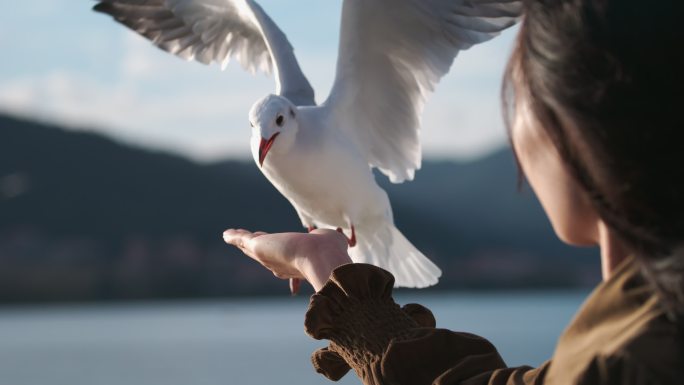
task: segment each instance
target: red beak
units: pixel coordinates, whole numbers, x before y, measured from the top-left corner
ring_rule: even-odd
[[[259,147],[259,165],[262,166],[266,156],[268,152],[272,146],[276,138],[279,134],[279,132],[278,132],[274,134],[267,140],[263,138],[261,139]]]

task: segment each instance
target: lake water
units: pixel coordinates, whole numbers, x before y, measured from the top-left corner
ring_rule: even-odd
[[[312,340],[303,333],[303,318],[308,298],[285,298],[281,299],[261,299],[163,303],[144,302],[109,305],[72,305],[0,308],[0,385],[143,385],[294,384],[301,385],[330,384],[325,378],[313,372],[309,358],[311,352],[325,345],[323,341]],[[588,293],[570,292],[422,294],[397,297],[399,303],[416,302],[424,304],[435,313],[439,327],[476,333],[493,342],[509,365],[538,365],[551,355],[557,338]],[[359,384],[358,380],[350,372],[340,384]]]

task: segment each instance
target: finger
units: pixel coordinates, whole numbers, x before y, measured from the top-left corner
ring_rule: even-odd
[[[277,271],[272,271],[273,275],[278,278],[281,279],[285,279],[289,278],[289,277]]]
[[[243,247],[245,243],[245,239],[250,233],[249,231],[241,229],[227,229],[223,234],[223,238],[226,243],[239,247]]]
[[[289,281],[290,290],[292,295],[294,296],[298,294],[300,289],[301,281],[299,278],[290,278]]]
[[[267,234],[266,232],[261,231],[255,232],[251,232],[247,230],[244,230],[240,229],[236,231],[241,235],[244,244],[245,244],[250,240],[259,236]]]
[[[268,267],[264,265],[264,262],[258,253],[254,249],[254,245],[250,244],[250,240],[256,237],[255,233],[252,233],[246,230],[240,229],[230,229],[223,232],[223,237],[225,242],[232,245],[236,247],[241,251],[247,256],[263,265],[268,268]]]

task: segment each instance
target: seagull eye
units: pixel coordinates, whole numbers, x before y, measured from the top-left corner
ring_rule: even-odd
[[[254,125],[251,121],[249,122],[251,127],[252,127],[253,129]]]
[[[281,115],[279,115],[276,119],[276,124],[280,127],[282,127],[284,121],[284,117]]]

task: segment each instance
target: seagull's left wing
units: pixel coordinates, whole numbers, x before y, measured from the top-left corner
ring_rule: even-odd
[[[522,9],[522,2],[514,0],[345,0],[343,4],[339,52],[336,79],[328,99],[323,105],[342,129],[354,140],[367,158],[370,165],[378,168],[394,182],[412,179],[416,169],[420,168],[421,154],[419,135],[420,117],[426,97],[443,75],[447,73],[458,51],[493,38],[502,30],[514,24]]]
[[[236,58],[244,68],[254,73],[259,70],[269,73],[274,66],[277,86],[275,92],[286,97],[297,105],[315,105],[313,89],[299,67],[292,48],[285,35],[254,0],[99,0],[93,9],[110,15],[116,20],[152,41],[158,47],[187,60],[193,60],[206,64],[217,62],[224,67],[232,57]]]

